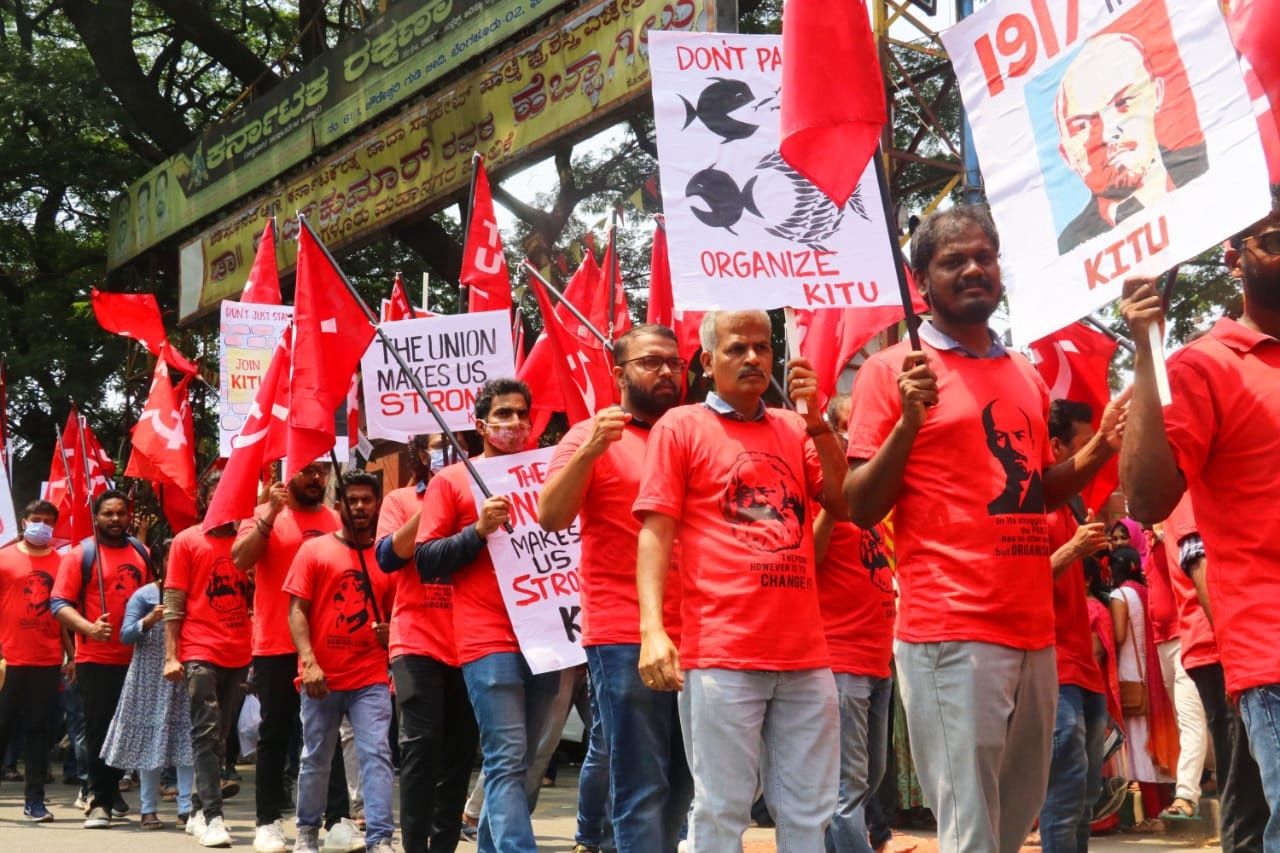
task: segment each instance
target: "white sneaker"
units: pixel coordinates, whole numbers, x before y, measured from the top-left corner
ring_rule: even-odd
[[[232,846],[232,841],[222,816],[218,816],[208,823],[204,832],[198,838],[200,845],[207,848],[223,848]]]
[[[323,848],[324,853],[363,853],[365,849],[365,835],[360,831],[355,822],[348,818],[344,818],[328,830]]]
[[[293,849],[294,853],[319,853],[318,840],[319,828],[298,826],[296,839]]]
[[[193,809],[189,815],[185,829],[186,833],[193,836],[197,840],[201,839],[207,827],[206,820],[201,809]]]
[[[254,850],[258,853],[286,853],[287,845],[283,829],[283,823],[281,819],[276,819],[273,823],[257,826],[254,842]]]
[[[365,849],[371,853],[394,853],[394,847],[390,839],[383,839],[373,846]]]

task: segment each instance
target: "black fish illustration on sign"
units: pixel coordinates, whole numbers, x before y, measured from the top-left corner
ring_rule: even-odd
[[[724,228],[736,236],[732,228],[741,218],[745,209],[757,216],[761,216],[752,194],[757,178],[753,177],[740,189],[730,174],[711,168],[707,168],[694,175],[686,187],[686,196],[690,198],[701,198],[708,206],[710,210],[690,209],[701,222],[711,227]]]
[[[732,112],[752,102],[755,96],[745,82],[723,78],[713,77],[714,82],[702,91],[698,99],[697,108],[681,95],[686,108],[685,129],[697,118],[713,133],[722,137],[723,143],[750,137],[758,130],[758,125],[743,122],[730,117]]]
[[[764,172],[765,186],[770,188],[766,198],[783,197],[789,193],[791,198],[791,208],[782,219],[770,221],[765,230],[771,235],[818,250],[826,251],[824,243],[839,231],[846,209],[869,222],[864,206],[859,185],[844,208],[836,208],[824,194],[798,173],[775,151],[763,158],[755,168]],[[785,189],[779,189],[776,183],[777,179],[786,180]]]

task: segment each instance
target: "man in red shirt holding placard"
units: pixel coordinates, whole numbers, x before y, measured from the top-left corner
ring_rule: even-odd
[[[640,524],[630,511],[638,492],[645,451],[653,425],[680,400],[685,367],[674,332],[663,326],[647,324],[633,327],[614,344],[614,375],[621,392],[621,406],[608,407],[571,428],[556,448],[539,501],[539,523],[547,530],[564,530],[578,520],[582,543],[583,643],[598,711],[590,737],[603,739],[612,790],[613,838],[619,853],[674,850],[693,795],[674,694],[652,690],[639,680],[640,642],[635,560]],[[678,624],[678,596],[668,596],[668,624],[673,635]]]
[[[865,530],[894,509],[900,597],[895,648],[899,682],[912,738],[912,752],[925,793],[938,818],[940,849],[979,853],[1017,850],[1037,817],[1046,788],[1058,694],[1049,539],[1045,511],[1061,505],[1082,487],[1115,451],[1098,435],[1070,459],[1054,465],[1048,439],[1049,390],[1027,359],[1004,348],[987,324],[1002,295],[998,235],[987,211],[961,206],[928,216],[913,236],[912,270],[933,314],[919,329],[924,351],[912,352],[905,342],[877,353],[859,369],[854,388],[845,491],[853,520]]]
[[[297,853],[318,853],[318,835],[324,811],[330,771],[343,716],[351,720],[365,801],[366,827],[366,851],[391,852],[394,821],[392,806],[394,781],[388,736],[392,716],[390,692],[387,678],[389,625],[383,618],[392,608],[393,588],[389,577],[375,568],[374,540],[381,493],[380,479],[367,472],[353,469],[341,475],[339,506],[342,530],[302,543],[282,587],[291,598],[288,625],[297,650],[303,744],[297,790]]]
[[[700,852],[740,850],[762,770],[765,797],[777,820],[779,851],[822,851],[825,831],[835,807],[839,761],[839,721],[836,692],[815,579],[811,502],[816,500],[840,519],[847,513],[839,494],[845,466],[838,442],[817,403],[817,376],[804,358],[787,364],[792,399],[804,402],[807,414],[767,409],[762,398],[774,365],[770,319],[763,311],[706,313],[701,326],[703,368],[717,388],[704,403],[672,409],[652,428],[633,512],[641,521],[637,557],[641,677],[651,689],[679,691],[695,791],[691,825],[692,846]],[[675,540],[680,542],[681,625],[679,650],[666,630],[663,601]]]
[[[1272,213],[1230,239],[1224,262],[1244,288],[1244,312],[1240,319],[1220,318],[1209,332],[1170,356],[1167,367],[1172,403],[1161,406],[1149,329],[1164,320],[1160,297],[1151,279],[1131,278],[1124,283],[1121,309],[1135,340],[1135,381],[1121,461],[1121,478],[1133,517],[1145,523],[1156,523],[1169,515],[1184,492],[1190,491],[1203,544],[1208,596],[1228,692],[1237,700],[1271,811],[1264,838],[1265,850],[1280,850],[1280,654],[1273,603],[1280,597],[1280,514],[1275,511],[1275,487],[1280,478],[1280,362],[1280,186],[1272,186]]]

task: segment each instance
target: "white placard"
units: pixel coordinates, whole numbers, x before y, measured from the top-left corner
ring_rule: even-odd
[[[1026,345],[1118,298],[1125,277],[1157,274],[1208,248],[1267,214],[1269,207],[1267,174],[1256,121],[1218,5],[1197,0],[1134,0],[1086,3],[1074,0],[997,0],[943,34],[968,114],[993,215],[1001,231],[1001,248],[1008,279],[1013,342]]]
[[[580,564],[580,537],[577,519],[567,530],[551,533],[542,530],[537,521],[537,503],[554,448],[549,447],[515,454],[476,459],[472,462],[493,494],[510,496],[513,504],[511,523],[515,532],[508,534],[502,528],[487,537],[488,548],[510,620],[526,660],[534,674],[564,669],[586,662],[581,641]],[[471,486],[478,511],[485,500],[474,481]]]
[[[4,546],[18,538],[19,534],[19,527],[17,520],[4,458],[6,454],[0,453],[0,546]]]
[[[510,315],[504,310],[395,321],[380,325],[408,364],[452,430],[472,429],[475,397],[487,380],[515,376]],[[440,427],[380,337],[376,337],[361,362],[365,424],[368,437],[404,442],[413,434],[440,432]]]
[[[218,409],[219,455],[226,458],[230,455],[233,440],[242,428],[257,391],[259,382],[266,372],[279,339],[292,320],[293,306],[263,305],[225,300],[221,304],[221,322],[218,339],[220,372]]]
[[[660,172],[675,304],[677,310],[862,307],[898,304],[897,276],[873,164],[869,164],[852,198],[842,210],[786,164],[778,154],[782,37],[718,33],[692,34],[652,31],[649,36]]]

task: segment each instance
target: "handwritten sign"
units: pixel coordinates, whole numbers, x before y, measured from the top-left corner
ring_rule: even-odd
[[[869,165],[856,192],[844,208],[838,208],[783,160],[778,152],[782,46],[781,37],[653,32],[650,37],[659,165],[677,310],[860,307],[897,304],[896,275],[873,166]]]
[[[1226,29],[1216,5],[1195,0],[1106,0],[1092,4],[1075,0],[997,0],[943,34],[969,116],[993,215],[1000,228],[1014,342],[1026,345],[1118,298],[1125,277],[1158,273],[1206,249],[1265,215],[1269,209],[1267,173],[1253,112]]]
[[[219,396],[218,403],[219,455],[226,458],[230,455],[233,439],[239,434],[254,400],[261,378],[265,375],[279,339],[292,320],[293,306],[262,305],[224,300],[222,304],[219,338]]]
[[[510,496],[513,506],[511,535],[500,529],[488,537],[488,547],[510,620],[526,660],[534,674],[562,669],[583,663],[586,657],[581,644],[580,563],[580,533],[577,520],[566,530],[548,534],[538,524],[537,503],[554,448],[544,448],[520,453],[472,460],[493,494]],[[483,505],[484,497],[472,483],[477,509]]]
[[[393,356],[392,347],[401,355],[436,407],[440,410],[451,430],[473,429],[475,397],[488,380],[516,375],[509,315],[505,310],[454,315],[443,315],[380,324],[390,340],[390,346],[377,337],[363,356],[361,366],[363,380],[366,432],[370,438],[381,438],[404,442],[412,434],[440,432],[440,427]]]

